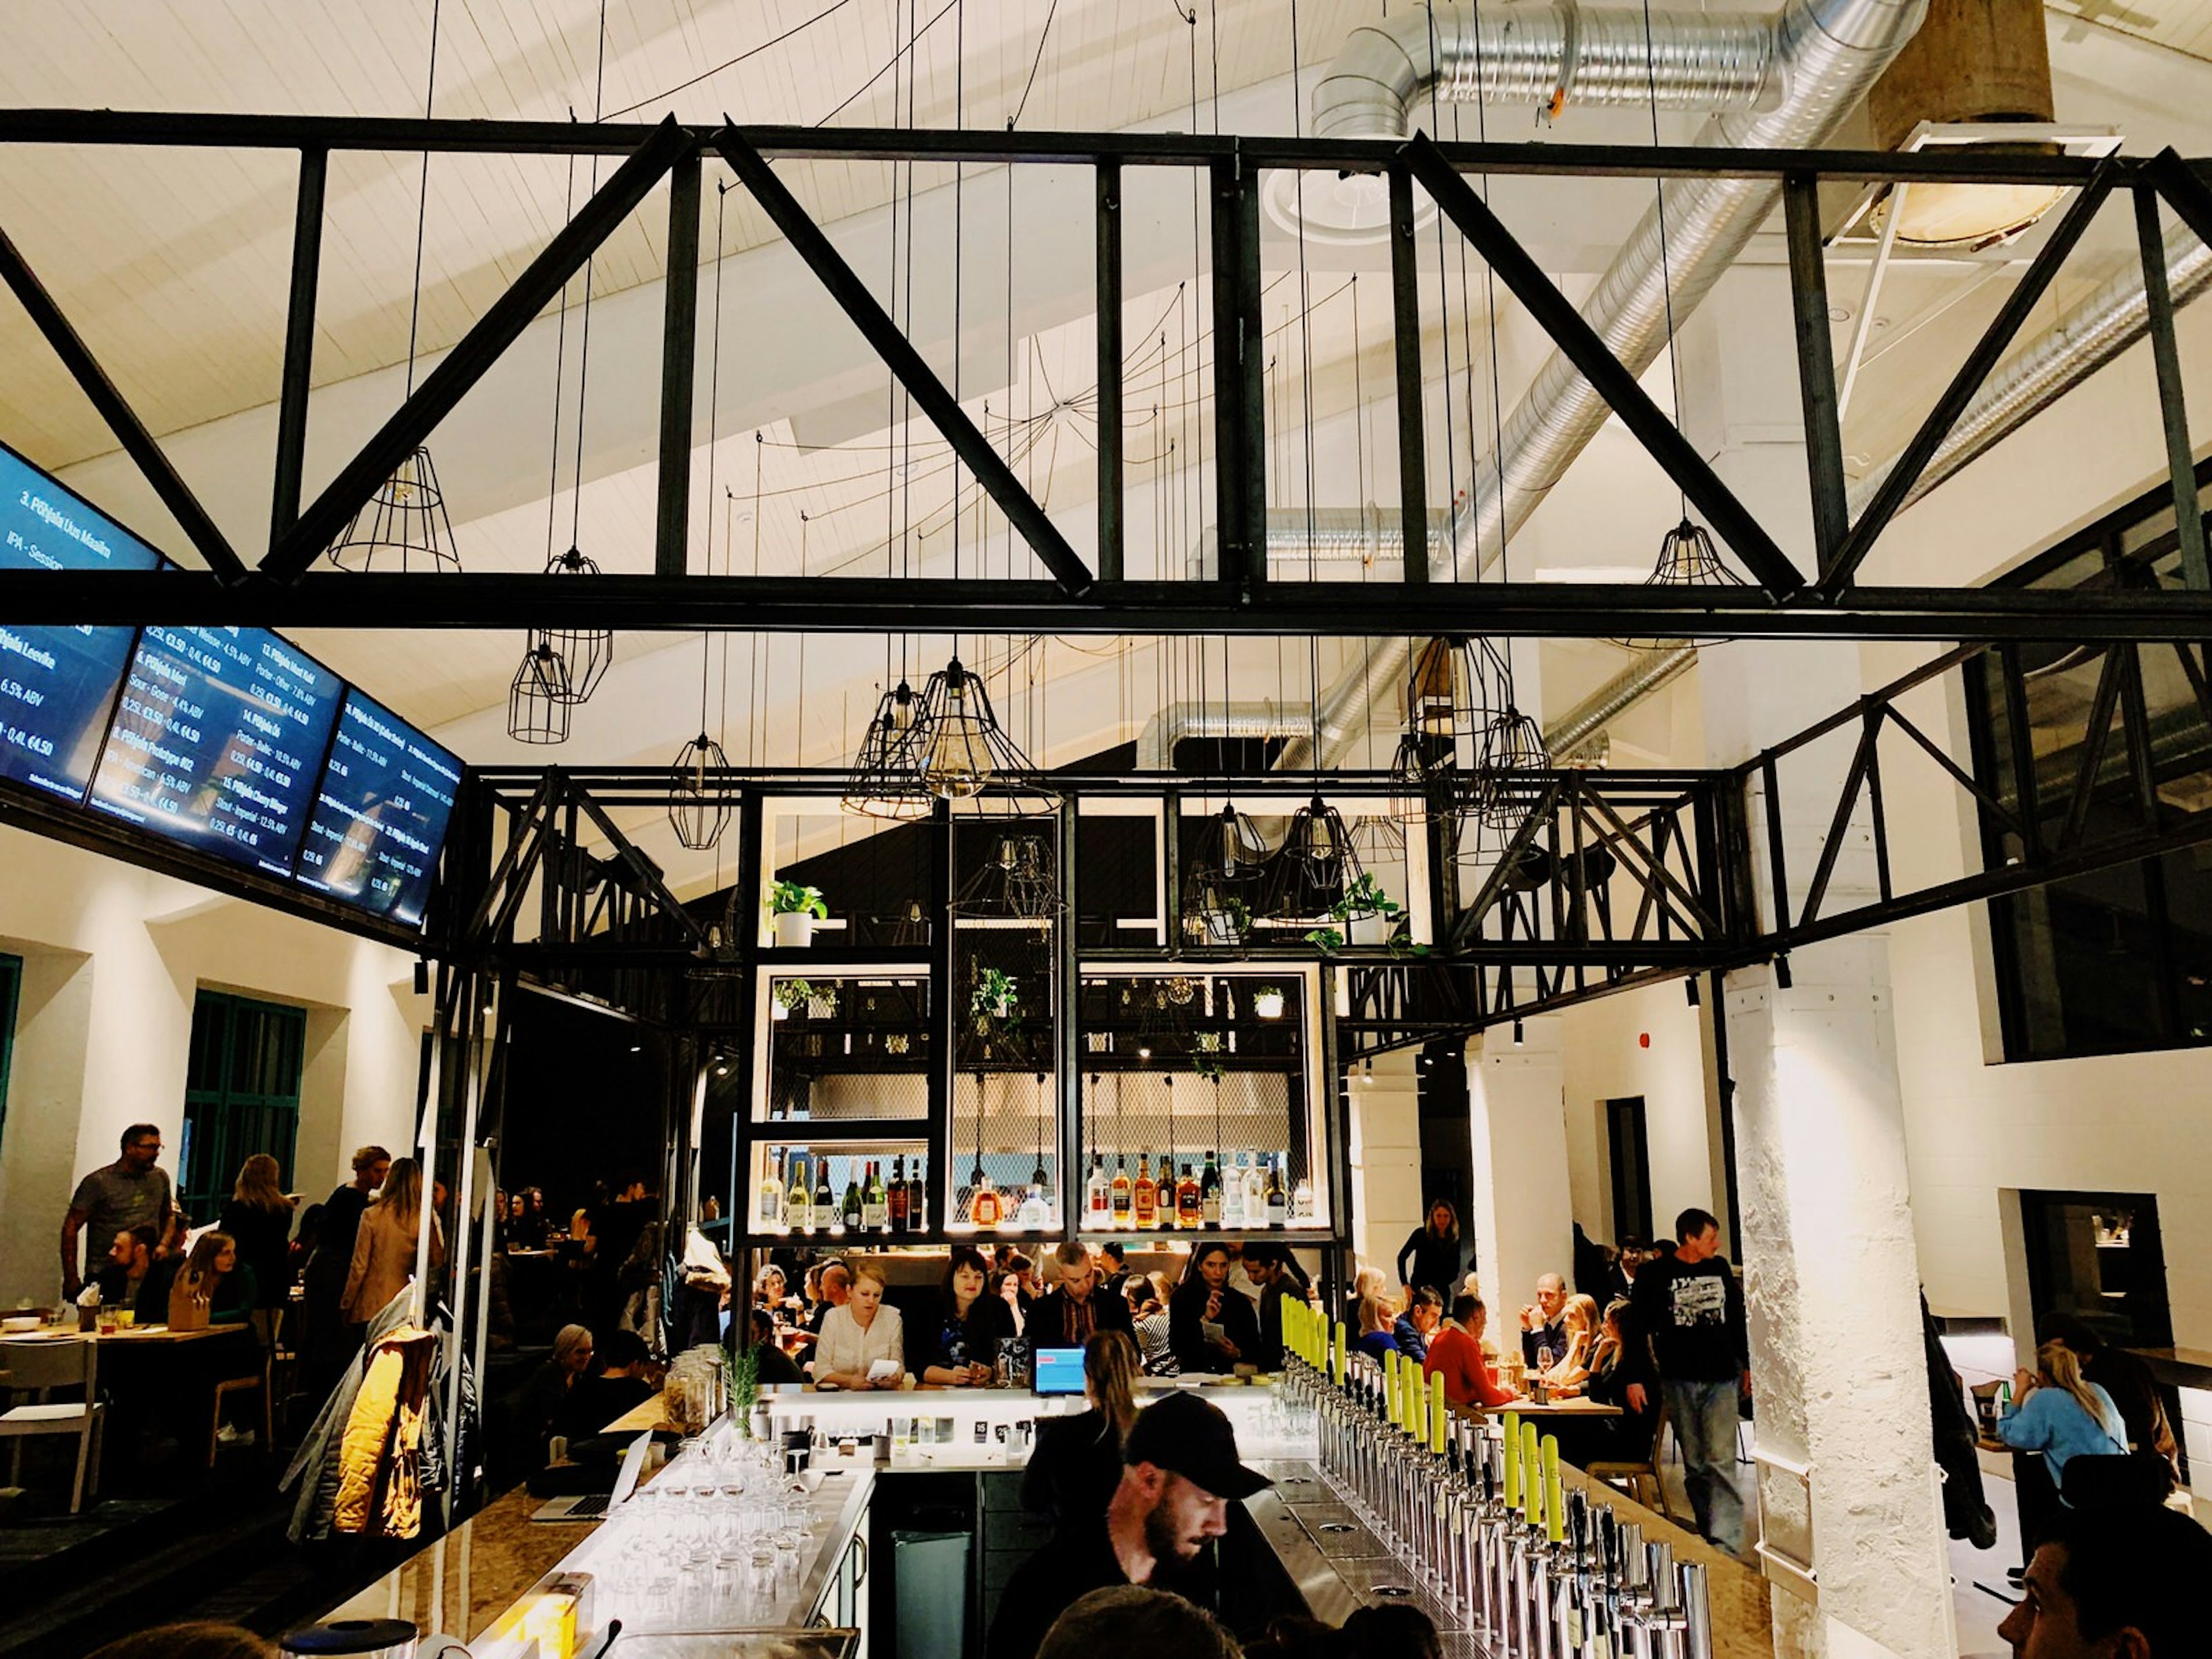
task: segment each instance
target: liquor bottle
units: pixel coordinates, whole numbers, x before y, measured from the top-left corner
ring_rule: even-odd
[[[1018,1225],[1024,1229],[1042,1231],[1049,1231],[1053,1224],[1054,1206],[1048,1182],[1032,1178],[1017,1209],[1015,1218]],[[1043,1174],[1041,1166],[1036,1174]]]
[[[1085,1188],[1085,1225],[1095,1229],[1110,1225],[1113,1218],[1111,1185],[1104,1170],[1102,1155],[1094,1152],[1091,1173]]]
[[[889,1229],[896,1234],[908,1231],[909,1216],[907,1184],[904,1176],[904,1159],[902,1156],[895,1158],[893,1176],[886,1194]]]
[[[1110,1219],[1114,1230],[1121,1231],[1129,1231],[1133,1224],[1133,1186],[1127,1172],[1125,1159],[1117,1153],[1115,1170],[1109,1188]]]
[[[757,1224],[760,1231],[766,1232],[782,1231],[783,1221],[784,1172],[783,1154],[780,1153],[772,1170],[763,1164],[764,1173],[759,1186]]]
[[[1272,1229],[1279,1229],[1287,1225],[1288,1198],[1281,1179],[1279,1165],[1271,1158],[1268,1169],[1264,1194],[1264,1204],[1267,1226]]]
[[[996,1229],[1000,1224],[1004,1212],[1000,1197],[992,1183],[988,1175],[979,1164],[972,1176],[973,1192],[970,1202],[969,1220],[977,1229]]]
[[[815,1230],[805,1163],[803,1157],[792,1159],[792,1183],[788,1191],[786,1224],[797,1229],[800,1233],[811,1236]]]
[[[924,1175],[924,1158],[916,1156],[914,1173],[908,1185],[908,1232],[924,1233],[929,1230],[928,1191]]]
[[[841,1213],[842,1222],[847,1232],[857,1233],[861,1231],[863,1224],[863,1203],[856,1164],[848,1164],[848,1180],[844,1194]]]
[[[1133,1190],[1133,1222],[1138,1231],[1147,1231],[1156,1230],[1158,1224],[1157,1208],[1157,1189],[1151,1173],[1148,1154],[1140,1152],[1139,1171]]]
[[[1265,1224],[1267,1212],[1267,1175],[1256,1152],[1240,1155],[1243,1194],[1243,1224],[1249,1228],[1256,1228]]]
[[[1310,1224],[1316,1218],[1316,1195],[1310,1178],[1303,1176],[1297,1182],[1291,1194],[1291,1220],[1297,1224]]]
[[[816,1185],[813,1200],[814,1225],[818,1230],[827,1232],[836,1231],[839,1227],[837,1200],[830,1180],[829,1161],[826,1157],[817,1156],[816,1161]]]
[[[871,1233],[887,1234],[890,1231],[888,1195],[881,1174],[879,1160],[872,1160],[869,1166],[869,1181],[862,1196],[862,1226]]]
[[[1238,1228],[1245,1224],[1243,1175],[1237,1165],[1224,1156],[1220,1177],[1221,1224],[1226,1228]]]
[[[1200,1180],[1200,1195],[1202,1222],[1209,1227],[1218,1227],[1222,1223],[1222,1197],[1220,1176],[1214,1150],[1207,1150]]]
[[[1189,1163],[1186,1161],[1181,1165],[1181,1178],[1176,1187],[1176,1224],[1180,1230],[1196,1231],[1202,1225],[1202,1199],[1200,1188]]]

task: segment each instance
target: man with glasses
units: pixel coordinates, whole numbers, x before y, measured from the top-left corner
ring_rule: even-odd
[[[114,1164],[91,1171],[78,1183],[62,1225],[59,1239],[64,1295],[73,1299],[83,1285],[79,1236],[89,1226],[91,1237],[112,1242],[117,1235],[144,1224],[164,1228],[174,1205],[169,1176],[156,1166],[163,1145],[158,1126],[136,1123],[122,1132],[119,1158]]]

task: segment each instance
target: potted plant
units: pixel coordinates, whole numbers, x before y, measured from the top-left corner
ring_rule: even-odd
[[[817,993],[805,978],[781,979],[775,983],[773,994],[773,1018],[785,1020],[794,1012],[806,1011]],[[830,993],[830,1005],[834,1010],[834,993]]]
[[[779,880],[772,886],[769,900],[775,944],[780,947],[801,947],[811,944],[814,921],[827,919],[828,912],[823,894],[817,888],[787,880]]]
[[[1404,908],[1383,891],[1371,872],[1364,872],[1328,912],[1331,918],[1348,929],[1351,942],[1357,945],[1382,945],[1389,943],[1404,915]]]
[[[970,997],[970,1012],[978,1030],[988,1032],[994,1019],[1011,1026],[1018,1018],[1018,995],[1017,982],[1012,977],[997,968],[984,968]]]
[[[1252,1006],[1257,1017],[1265,1019],[1280,1018],[1285,1012],[1286,1002],[1285,993],[1281,985],[1264,984],[1256,988],[1252,997]]]

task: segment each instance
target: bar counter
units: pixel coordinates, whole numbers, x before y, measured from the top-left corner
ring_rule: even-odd
[[[712,1438],[684,1448],[605,1523],[536,1523],[528,1518],[543,1500],[520,1490],[507,1494],[327,1616],[410,1618],[422,1630],[465,1637],[476,1659],[524,1659],[531,1649],[532,1610],[549,1590],[588,1575],[591,1595],[574,1651],[590,1653],[611,1618],[623,1620],[620,1651],[675,1655],[708,1632],[724,1654],[866,1654],[869,1638],[794,1648],[790,1638],[867,1626],[871,1510],[908,1477],[928,1473],[1003,1481],[1025,1464],[1030,1443],[1020,1425],[1083,1407],[1082,1399],[979,1389],[817,1393],[808,1388],[764,1394],[776,1431],[810,1423],[832,1447],[814,1455],[801,1526],[783,1540],[772,1570],[711,1571],[698,1539],[747,1498],[729,1491],[732,1465],[714,1455]],[[1268,1383],[1225,1379],[1196,1385],[1236,1421],[1242,1455],[1279,1483],[1245,1504],[1249,1538],[1265,1545],[1282,1570],[1284,1608],[1339,1624],[1358,1605],[1411,1600],[1437,1622],[1449,1656],[1504,1659],[1413,1570],[1389,1553],[1316,1464],[1316,1447],[1291,1435]],[[1772,1659],[1770,1586],[1761,1575],[1571,1468],[1560,1472],[1568,1486],[1587,1489],[1710,1571],[1715,1659]],[[845,1437],[882,1437],[896,1425],[906,1431],[898,1443],[861,1442],[849,1455],[834,1449]],[[657,1401],[623,1422],[622,1427],[653,1427]],[[1001,1527],[978,1511],[975,1547]],[[876,1632],[873,1646],[893,1651],[890,1632]]]

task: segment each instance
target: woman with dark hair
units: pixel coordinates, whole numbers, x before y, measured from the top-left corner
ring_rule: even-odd
[[[1170,1300],[1170,1349],[1184,1372],[1228,1372],[1240,1359],[1249,1360],[1258,1352],[1260,1342],[1257,1313],[1252,1301],[1227,1285],[1231,1260],[1227,1245],[1216,1239],[1194,1246],[1183,1279]]]
[[[291,1282],[289,1249],[295,1211],[294,1200],[282,1189],[278,1162],[270,1154],[258,1153],[246,1158],[236,1179],[233,1196],[220,1212],[219,1228],[236,1240],[240,1256],[254,1273],[259,1307],[283,1307],[288,1302]]]
[[[194,1328],[201,1322],[190,1310],[196,1304],[205,1306],[207,1324],[244,1323],[258,1304],[254,1269],[240,1259],[234,1239],[218,1229],[200,1234],[170,1288],[168,1324],[176,1328]]]
[[[1137,1414],[1133,1382],[1139,1371],[1139,1352],[1130,1337],[1119,1330],[1095,1333],[1085,1345],[1085,1412],[1045,1419],[1024,1475],[1022,1492],[1024,1508],[1051,1516],[1058,1531],[1095,1522],[1103,1515],[1122,1474],[1121,1445]]]
[[[935,1308],[920,1315],[908,1325],[908,1369],[925,1384],[945,1386],[979,1386],[990,1382],[999,1340],[1017,1334],[1013,1314],[1003,1300],[986,1294],[990,1271],[984,1257],[970,1246],[960,1245],[951,1250]]]
[[[1395,1261],[1402,1288],[1408,1293],[1421,1288],[1434,1289],[1448,1303],[1457,1292],[1462,1274],[1472,1265],[1472,1253],[1463,1246],[1455,1207],[1440,1196],[1431,1200],[1425,1225],[1410,1234]]]
[[[763,1386],[800,1385],[805,1380],[794,1361],[778,1346],[775,1321],[767,1306],[756,1305],[748,1311],[746,1330],[751,1350],[757,1355],[756,1381]],[[733,1319],[732,1333],[738,1328]]]

